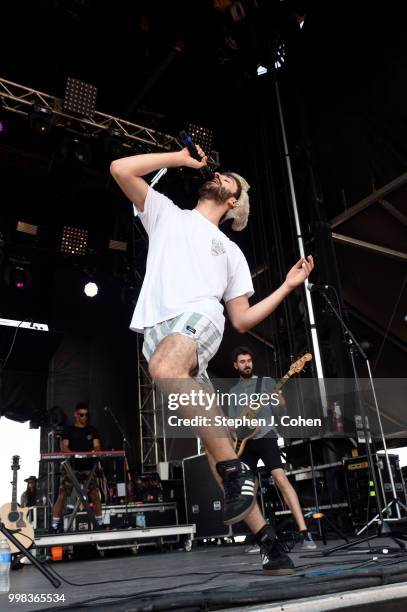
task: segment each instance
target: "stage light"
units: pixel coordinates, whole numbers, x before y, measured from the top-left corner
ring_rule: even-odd
[[[16,230],[19,232],[35,236],[38,234],[38,226],[26,223],[22,221],[18,221],[17,223]]]
[[[258,65],[257,68],[257,75],[260,76],[266,74],[267,74],[267,68],[261,65]]]
[[[88,231],[84,229],[70,226],[65,226],[63,229],[60,250],[63,253],[72,255],[81,256],[85,255],[87,251]]]
[[[97,284],[93,281],[89,281],[85,284],[84,288],[84,292],[86,296],[91,298],[95,297],[98,293],[99,289]]]
[[[92,117],[95,111],[96,107],[97,88],[89,83],[73,78],[69,77],[66,83],[65,93],[63,103],[64,109],[87,117]]]
[[[213,139],[214,135],[213,131],[209,128],[204,127],[191,123],[188,126],[187,132],[195,143],[200,145],[205,152],[208,153],[212,150]]]
[[[127,242],[115,240],[110,240],[109,243],[109,249],[112,250],[120,251],[125,252],[127,251]]]
[[[54,121],[52,111],[46,108],[34,106],[33,111],[29,117],[29,123],[31,128],[36,131],[44,135],[49,133],[52,127]]]
[[[0,119],[0,134],[4,134],[6,131],[6,124],[4,120],[5,119]]]
[[[62,143],[61,151],[63,156],[67,159],[73,159],[81,163],[86,164],[90,163],[92,157],[89,145],[75,137],[65,138]]]
[[[31,273],[29,269],[30,262],[28,260],[12,258],[6,267],[4,273],[4,281],[7,286],[21,292],[30,288],[32,283]]]

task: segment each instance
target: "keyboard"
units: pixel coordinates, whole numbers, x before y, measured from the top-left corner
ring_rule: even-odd
[[[70,459],[106,459],[125,458],[125,451],[83,451],[63,452],[41,453],[41,460],[48,461],[60,461]]]
[[[0,325],[3,326],[13,327],[17,327],[34,330],[39,331],[49,331],[48,325],[43,323],[27,321],[23,321],[1,318],[0,319]]]

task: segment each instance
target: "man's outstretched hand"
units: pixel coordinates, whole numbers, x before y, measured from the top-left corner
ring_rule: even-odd
[[[302,258],[294,265],[288,273],[286,277],[285,283],[290,290],[292,290],[301,285],[310,274],[314,268],[314,262],[312,256],[308,256],[306,259]]]

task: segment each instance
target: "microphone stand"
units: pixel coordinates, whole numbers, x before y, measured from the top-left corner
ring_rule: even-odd
[[[56,589],[61,585],[61,581],[57,578],[51,570],[40,562],[15,536],[14,533],[18,533],[19,530],[12,531],[7,528],[0,519],[0,532],[13,544],[17,547],[20,552],[28,558],[31,562],[52,584]]]
[[[126,464],[126,455],[127,449],[130,449],[129,443],[126,437],[124,430],[110,406],[105,406],[104,410],[109,413],[113,420],[122,437],[122,449],[125,454],[123,460],[123,469],[125,492],[125,503],[126,523],[126,527],[128,527],[128,482]]]
[[[374,483],[375,491],[379,493],[374,463],[371,450],[371,440],[370,431],[368,431],[364,406],[361,396],[361,392],[359,378],[356,367],[355,356],[358,353],[366,363],[374,399],[377,417],[380,429],[381,438],[384,449],[393,498],[389,504],[388,503],[383,510],[379,494],[376,495],[378,510],[378,514],[356,535],[360,535],[367,527],[371,522],[378,521],[382,527],[387,519],[383,519],[383,512],[387,512],[395,503],[398,518],[401,518],[399,505],[407,512],[407,508],[397,497],[392,471],[390,463],[377,399],[369,362],[368,358],[366,354],[343,319],[327,294],[324,287],[320,292],[330,310],[334,315],[342,327],[347,344],[351,360],[355,383],[356,397],[362,420],[369,470]],[[326,551],[322,554],[327,555],[336,551],[349,548],[355,544],[378,537],[374,535],[358,539],[346,544],[334,547]]]

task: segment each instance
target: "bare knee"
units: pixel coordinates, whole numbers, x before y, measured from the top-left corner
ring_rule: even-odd
[[[164,359],[160,357],[154,358],[154,355],[149,362],[149,373],[152,379],[155,381],[178,378],[184,378],[189,375],[188,369],[183,367],[179,364],[173,363]]]

